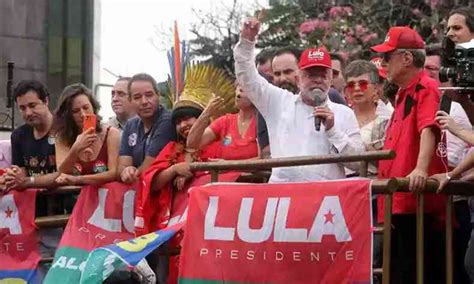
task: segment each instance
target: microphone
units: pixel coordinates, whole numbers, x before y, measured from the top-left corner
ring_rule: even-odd
[[[307,97],[309,102],[310,101],[311,102],[311,106],[315,107],[318,106],[325,106],[327,101],[327,93],[318,88],[316,88],[308,92]],[[320,131],[322,121],[325,120],[315,116],[314,119],[314,123],[315,129],[316,131]]]
[[[12,62],[8,62],[7,65],[7,91],[6,96],[7,94],[6,104],[6,108],[12,108],[12,100],[13,102],[12,95],[13,76],[14,63]]]

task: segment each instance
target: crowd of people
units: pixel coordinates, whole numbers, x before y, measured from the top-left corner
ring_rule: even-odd
[[[236,80],[214,92],[212,80],[206,80],[209,87],[196,96],[196,90],[185,90],[170,110],[160,104],[160,94],[155,79],[144,73],[118,79],[112,90],[112,108],[116,116],[104,123],[98,115],[99,105],[89,89],[80,83],[67,86],[60,96],[56,110],[52,112],[49,107],[49,93],[44,85],[35,80],[21,81],[15,88],[14,97],[25,124],[13,131],[11,138],[13,164],[2,178],[4,192],[34,187],[52,188],[63,185],[97,185],[113,181],[131,184],[141,179],[143,185],[136,202],[138,227],[141,234],[162,228],[170,223],[171,211],[183,210],[189,186],[199,179],[199,173],[191,172],[189,164],[194,161],[241,160],[335,154],[356,154],[371,150],[390,149],[396,152],[396,158],[369,164],[368,175],[379,178],[408,177],[410,191],[421,191],[430,177],[440,181],[439,192],[452,179],[474,180],[474,173],[468,173],[474,165],[474,151],[469,151],[474,142],[474,104],[467,94],[440,91],[438,87],[450,85],[439,81],[441,46],[428,46],[417,32],[409,27],[391,27],[384,42],[370,48],[374,56],[371,61],[359,59],[347,62],[336,52],[322,47],[307,48],[302,53],[297,47],[286,47],[275,50],[263,50],[255,57],[255,46],[260,28],[259,19],[251,18],[244,21],[239,40],[234,49]],[[415,283],[416,264],[415,223],[416,203],[415,194],[396,192],[393,199],[391,283]],[[446,203],[444,194],[426,194],[425,213],[425,278],[428,283],[445,282],[443,217]],[[472,283],[474,279],[474,245],[468,245],[471,237],[471,223],[468,199],[455,197],[456,228],[454,242],[455,283]],[[360,163],[344,163],[277,168],[273,169],[269,183],[301,182],[340,179],[359,175]],[[456,45],[474,40],[474,12],[466,8],[452,10],[448,20],[446,36]],[[60,229],[40,229],[42,251],[52,253],[61,235]],[[63,198],[54,203],[54,212],[60,214],[71,211],[75,198]],[[98,118],[95,128],[84,129],[84,118],[92,113]],[[45,200],[37,196],[36,216],[46,216]],[[447,96],[452,102],[449,112],[439,110],[441,96]],[[383,222],[384,199],[379,197],[377,201],[378,222]],[[147,259],[153,270],[164,262],[156,257]],[[229,104],[235,103],[236,113],[222,114]],[[237,176],[230,173],[224,180],[233,182]]]

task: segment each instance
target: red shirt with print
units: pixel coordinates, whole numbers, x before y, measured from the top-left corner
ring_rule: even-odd
[[[440,98],[440,93],[438,89],[438,82],[430,78],[424,71],[420,71],[405,89],[400,89],[397,94],[395,110],[393,114],[386,133],[386,139],[384,145],[384,150],[394,150],[397,156],[392,160],[383,160],[379,161],[378,178],[383,179],[398,177],[405,177],[413,171],[416,166],[420,148],[420,141],[422,129],[429,127],[433,130],[436,136],[436,145],[428,171],[428,176],[438,173],[446,172],[443,162],[447,165],[446,158],[441,158],[436,152],[440,138],[440,130],[435,121],[436,112],[439,108]],[[413,193],[406,193],[398,192],[393,195],[393,214],[412,214],[416,212],[416,199]],[[445,195],[425,194],[425,212],[430,213],[443,213],[445,206]],[[383,196],[378,196],[378,220],[383,221],[384,206],[383,201]]]
[[[256,138],[256,116],[254,115],[251,119],[250,123],[245,133],[241,136],[238,129],[238,114],[227,114],[217,119],[209,126],[216,136],[219,143],[218,152],[216,156],[225,160],[240,160],[253,158],[258,156],[258,146]]]

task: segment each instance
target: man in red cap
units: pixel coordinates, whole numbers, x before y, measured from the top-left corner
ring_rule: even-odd
[[[248,97],[264,117],[268,128],[271,152],[274,158],[283,157],[317,155],[325,155],[333,153],[360,153],[364,151],[364,146],[361,139],[358,123],[352,110],[345,106],[331,102],[327,95],[330,88],[332,76],[331,59],[329,54],[325,48],[314,48],[305,50],[300,58],[298,66],[299,79],[298,86],[300,92],[297,96],[287,90],[282,89],[272,85],[259,75],[253,63],[255,40],[260,28],[260,23],[257,19],[253,18],[247,20],[242,28],[239,42],[234,49],[235,68],[238,80]],[[273,169],[270,182],[289,182],[339,179],[345,177],[344,165],[358,170],[359,162],[346,164],[333,164],[305,166]]]
[[[437,155],[435,150],[440,139],[440,130],[434,121],[439,105],[440,94],[438,88],[438,83],[427,75],[423,70],[425,58],[424,42],[418,33],[409,27],[391,27],[384,43],[371,47],[372,51],[383,54],[384,66],[387,72],[387,80],[399,86],[395,102],[395,110],[386,133],[384,149],[394,150],[396,154],[395,160],[379,161],[378,177],[383,179],[397,177],[409,177],[409,188],[413,191],[423,190],[428,176],[445,171],[442,158]],[[415,194],[398,192],[393,195],[392,265],[391,274],[391,283],[415,283],[416,259],[415,227],[416,199]],[[434,262],[443,260],[442,254],[444,247],[437,237],[442,236],[442,231],[437,231],[434,227],[440,224],[440,217],[444,209],[445,197],[432,194],[425,194],[425,248],[427,243],[429,248],[424,252],[430,255],[425,256],[425,279],[426,283],[437,283],[446,279],[442,276],[444,265],[435,268]],[[378,198],[379,221],[383,219],[383,198]]]

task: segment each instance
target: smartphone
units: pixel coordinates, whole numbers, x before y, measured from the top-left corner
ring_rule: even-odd
[[[83,132],[90,128],[96,129],[97,118],[95,114],[89,114],[84,117],[83,124]]]
[[[450,112],[452,101],[447,95],[442,95],[440,103],[439,110],[446,112],[448,115]]]

